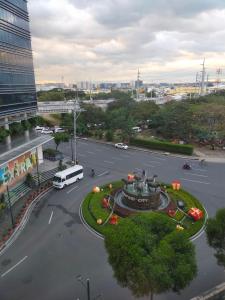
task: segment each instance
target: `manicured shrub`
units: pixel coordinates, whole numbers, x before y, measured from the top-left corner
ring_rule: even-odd
[[[130,139],[130,143],[131,145],[140,146],[145,148],[152,149],[166,151],[175,153],[179,153],[188,155],[192,155],[194,150],[192,145],[184,145],[176,144],[154,140],[139,138],[132,138]]]

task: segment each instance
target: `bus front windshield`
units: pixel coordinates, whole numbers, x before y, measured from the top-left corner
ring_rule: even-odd
[[[53,182],[56,182],[61,183],[61,178],[59,177],[55,176],[54,175]]]

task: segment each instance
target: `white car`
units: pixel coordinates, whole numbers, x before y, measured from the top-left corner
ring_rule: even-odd
[[[54,132],[55,130],[55,133],[65,133],[65,130],[62,128],[55,128]]]
[[[52,130],[48,128],[44,128],[41,132],[43,134],[53,134],[53,130]]]
[[[44,129],[46,128],[40,126],[36,126],[35,129],[37,132],[40,132]]]
[[[123,149],[127,150],[128,148],[129,147],[125,144],[121,143],[116,143],[115,146],[116,148]]]

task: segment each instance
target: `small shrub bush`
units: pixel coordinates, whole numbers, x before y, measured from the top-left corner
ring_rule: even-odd
[[[140,146],[145,148],[159,150],[171,152],[175,153],[179,153],[188,155],[192,155],[194,149],[192,145],[186,145],[174,144],[172,143],[159,141],[151,139],[135,138],[131,138],[130,140],[130,144],[136,146]]]

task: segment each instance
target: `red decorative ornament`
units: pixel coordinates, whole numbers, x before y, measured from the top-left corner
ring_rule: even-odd
[[[176,213],[176,211],[171,209],[170,210],[169,209],[167,213],[170,217],[174,217]]]
[[[102,203],[103,208],[109,208],[110,204],[109,199],[105,198],[103,198]]]
[[[188,211],[188,215],[194,219],[196,221],[197,221],[203,218],[203,213],[200,209],[196,208],[192,208]]]
[[[117,225],[118,223],[118,216],[116,215],[112,215],[109,221],[110,224],[113,225]]]
[[[134,180],[134,175],[132,174],[128,174],[128,181],[130,181]]]
[[[172,186],[173,190],[180,190],[181,186],[181,185],[180,181],[176,180],[175,179],[172,183]]]

